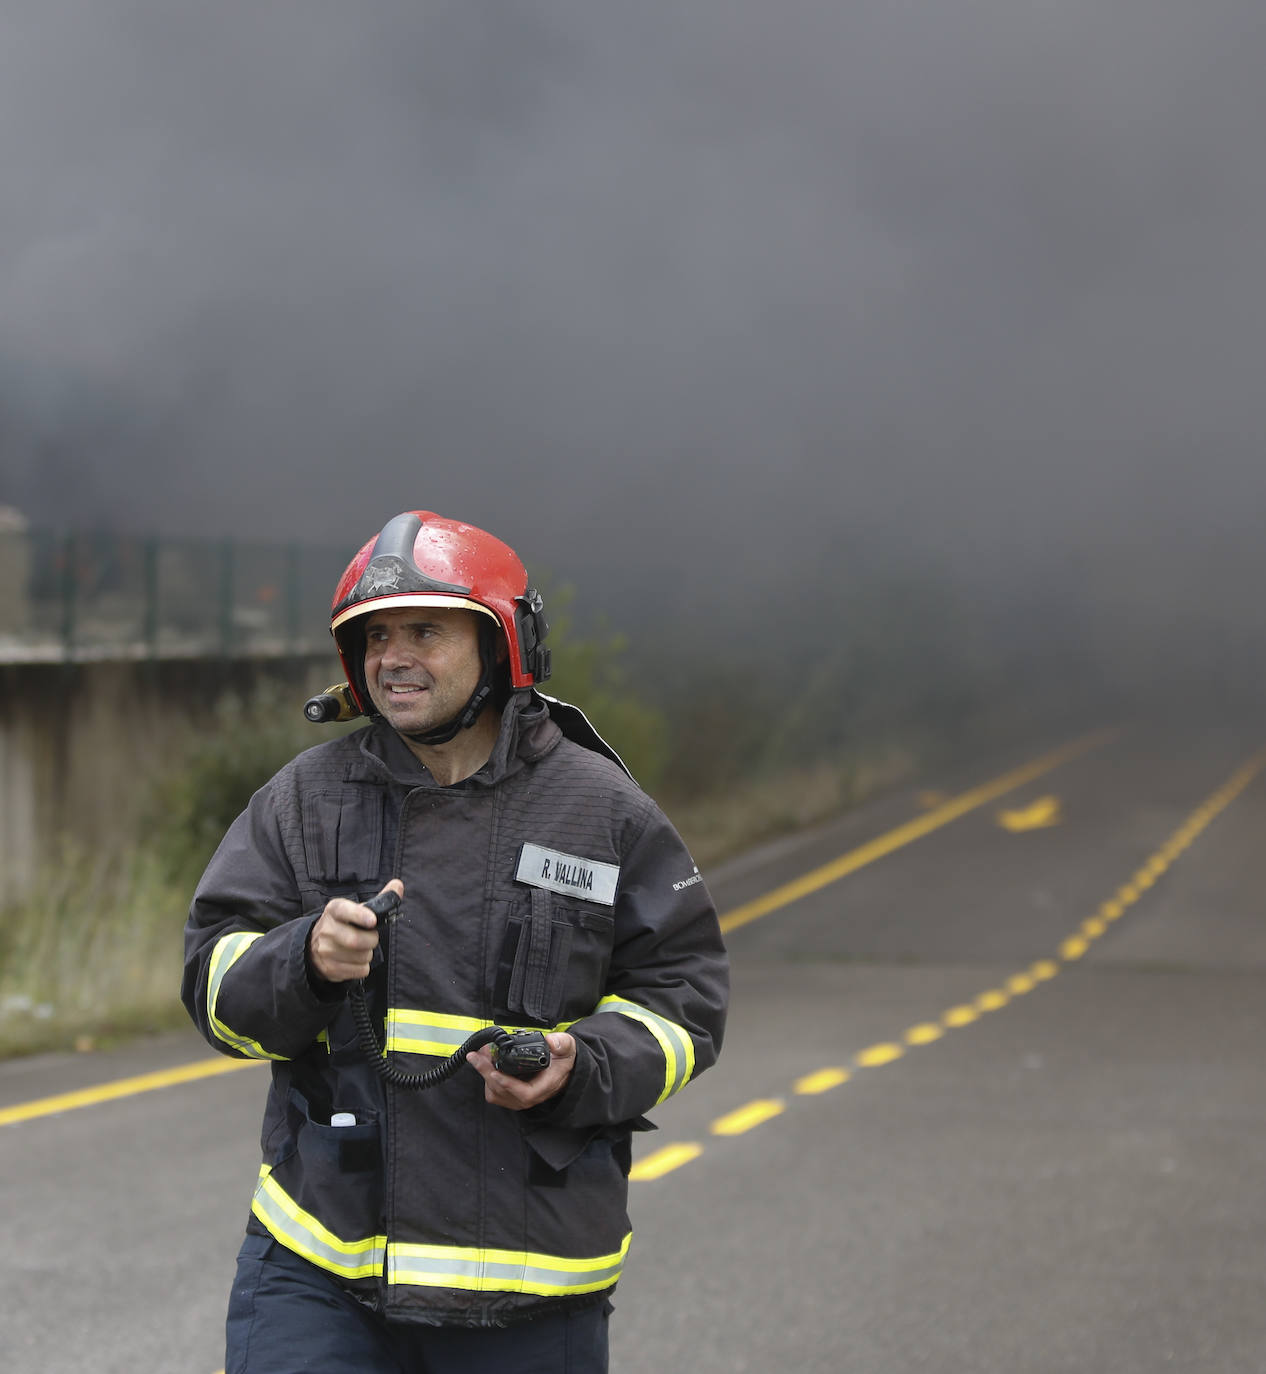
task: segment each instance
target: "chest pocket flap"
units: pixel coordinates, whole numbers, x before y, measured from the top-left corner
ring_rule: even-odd
[[[379,787],[347,785],[341,788],[308,794],[304,799],[303,834],[305,855],[310,877],[326,883],[351,884],[377,881],[381,869],[385,797]]]
[[[562,996],[562,981],[566,974],[572,939],[572,927],[566,922],[553,920],[551,894],[533,888],[528,919],[519,939],[519,957],[512,968],[507,1003],[511,1010],[520,1010],[530,1019],[547,1020],[556,1015]]]
[[[582,1008],[577,1014],[585,1014],[599,999],[609,960],[614,927],[613,918],[561,905],[551,892],[534,887],[529,902],[519,907],[509,920],[501,952],[494,994],[495,1005],[515,1018],[542,1025],[555,1025],[565,1008],[574,1003]]]

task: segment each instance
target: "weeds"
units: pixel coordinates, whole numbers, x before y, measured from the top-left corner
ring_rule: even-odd
[[[211,722],[188,735],[167,769],[152,783],[149,802],[143,809],[143,836],[163,875],[190,891],[233,820],[244,810],[254,792],[297,753],[333,737],[348,726],[326,726],[317,732],[294,708],[294,691],[274,683],[263,683],[246,699],[231,693],[217,701]]]
[[[0,1057],[51,1049],[92,1048],[116,1038],[187,1023],[178,994],[183,964],[182,929],[195,883],[229,825],[260,785],[300,750],[331,736],[329,730],[318,736],[293,708],[293,692],[265,683],[248,699],[227,695],[217,704],[212,721],[192,730],[174,748],[166,770],[150,781],[138,831],[90,851],[64,840],[57,861],[48,864],[29,896],[8,903],[0,913]]]
[[[0,922],[0,1057],[58,1048],[91,1048],[117,1038],[178,1025],[184,1014],[177,997],[182,965],[180,933],[188,897],[163,874],[153,857],[135,851],[121,858],[66,850],[27,899],[8,905]]]
[[[723,789],[666,807],[697,862],[704,870],[757,844],[819,824],[914,775],[918,761],[914,754],[894,747],[872,758],[855,758],[743,780]]]

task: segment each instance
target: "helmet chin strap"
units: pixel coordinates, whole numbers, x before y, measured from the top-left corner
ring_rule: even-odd
[[[479,629],[479,646],[482,671],[481,676],[471,696],[460,712],[446,723],[428,731],[398,731],[403,737],[425,746],[439,745],[451,741],[461,730],[473,727],[493,693],[496,661],[495,646],[495,629],[491,625],[486,627],[481,623]]]

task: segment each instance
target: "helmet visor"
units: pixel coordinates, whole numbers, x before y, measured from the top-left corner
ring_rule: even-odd
[[[487,607],[471,599],[440,594],[430,594],[413,592],[386,596],[356,603],[333,618],[330,629],[332,633],[349,620],[370,614],[375,611],[416,606],[434,606],[467,609],[482,613],[500,624],[499,618]]]

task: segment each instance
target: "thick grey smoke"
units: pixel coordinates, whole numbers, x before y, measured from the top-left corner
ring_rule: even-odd
[[[562,577],[636,589],[645,604],[700,618],[721,591],[757,610],[819,601],[858,541],[902,560],[939,561],[982,597],[1037,587],[1155,629],[1212,620],[1239,635],[1260,636],[1266,412],[1260,373],[1266,318],[1265,10],[1258,0],[892,0],[879,6],[737,0],[598,6],[576,0],[197,4],[185,0],[48,0],[5,7],[0,63],[0,496],[41,521],[359,542],[395,510],[419,504],[488,525]]]

